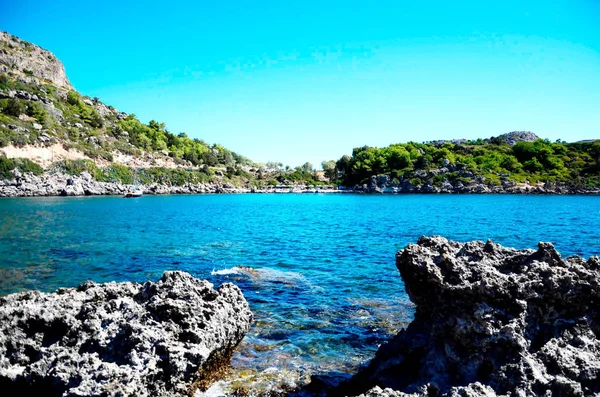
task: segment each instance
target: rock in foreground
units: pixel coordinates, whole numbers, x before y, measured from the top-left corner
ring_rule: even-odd
[[[54,294],[31,292],[14,294],[0,298],[0,388],[9,395],[82,396],[174,396],[187,394],[196,385],[205,385],[227,364],[234,349],[248,330],[252,319],[252,314],[240,290],[232,284],[226,283],[215,290],[209,282],[197,279],[184,272],[166,272],[157,283],[148,282],[141,284],[127,282],[99,284],[87,282],[75,289],[60,289]]]
[[[550,243],[540,243],[537,251],[505,248],[490,241],[461,244],[438,237],[423,237],[414,245],[409,245],[397,255],[397,263],[410,298],[416,305],[415,320],[389,343],[382,346],[369,366],[354,377],[343,394],[356,394],[367,391],[364,396],[404,396],[408,393],[417,396],[493,396],[497,394],[515,396],[597,396],[600,392],[600,262],[596,256],[586,260],[576,256],[563,259]]]

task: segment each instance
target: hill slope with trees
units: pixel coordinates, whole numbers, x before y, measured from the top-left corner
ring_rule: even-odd
[[[364,146],[354,149],[351,155],[322,163],[323,173],[316,172],[310,162],[295,168],[285,167],[280,163],[257,164],[245,157],[218,144],[210,144],[181,132],[176,134],[169,131],[163,123],[153,120],[145,124],[134,115],[121,112],[96,98],[83,96],[72,87],[62,64],[52,53],[7,33],[0,32],[0,183],[15,185],[15,173],[31,173],[37,176],[53,174],[90,178],[97,182],[133,184],[134,166],[137,170],[137,181],[146,185],[182,186],[200,184],[242,187],[249,189],[282,186],[317,186],[331,183],[341,185],[353,191],[418,192],[520,192],[529,187],[550,186],[553,192],[576,192],[597,190],[600,185],[600,140],[573,143],[544,141],[530,132],[515,132],[488,139],[443,141],[424,143],[409,142],[381,148]],[[54,187],[45,194],[53,194]],[[99,191],[90,187],[89,192]]]
[[[0,32],[0,150],[13,155],[0,157],[0,179],[12,177],[8,171],[16,166],[22,172],[32,171],[38,174],[53,170],[74,175],[87,171],[95,180],[132,183],[132,166],[137,163],[141,183],[167,183],[179,185],[198,182],[226,183],[238,186],[264,186],[282,181],[320,183],[313,173],[300,169],[286,170],[281,166],[270,168],[256,163],[245,157],[218,144],[209,144],[197,138],[191,138],[184,132],[176,134],[169,131],[163,123],[152,120],[145,125],[135,115],[121,112],[95,98],[83,96],[71,87],[62,64],[52,53],[7,33]],[[23,159],[13,159],[21,154]]]
[[[338,180],[342,185],[359,189],[364,185],[371,189],[378,186],[402,188],[406,191],[439,188],[458,191],[471,185],[477,185],[511,187],[520,184],[533,186],[542,184],[593,189],[600,187],[600,140],[571,143],[541,139],[529,132],[514,132],[490,139],[470,141],[466,140],[395,144],[382,148],[364,146],[354,149],[351,156],[346,155],[335,162],[331,161],[322,163],[327,175]]]

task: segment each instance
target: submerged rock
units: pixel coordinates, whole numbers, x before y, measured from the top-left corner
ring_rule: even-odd
[[[486,243],[479,241],[462,244],[439,237],[421,237],[417,244],[409,245],[397,254],[397,264],[411,300],[417,305],[414,321],[391,341],[380,348],[370,365],[354,377],[341,394],[372,396],[491,396],[495,395],[524,396],[587,396],[600,394],[600,262],[596,256],[586,260],[576,256],[562,259],[551,243],[540,243],[537,251],[505,248],[490,241]]]
[[[215,290],[209,282],[197,279],[184,272],[165,272],[160,281],[141,284],[128,282],[99,284],[88,281],[77,288],[61,289],[51,294],[35,292],[17,293],[0,298],[0,389],[8,395],[81,396],[172,396],[189,394],[194,387],[205,388],[227,366],[234,349],[248,330],[253,316],[240,290],[231,283],[225,283]]]

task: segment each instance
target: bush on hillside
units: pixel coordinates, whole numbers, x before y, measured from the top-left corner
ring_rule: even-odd
[[[0,156],[0,179],[13,179],[14,175],[12,172],[14,169],[18,169],[19,171],[24,173],[29,172],[39,176],[39,175],[43,174],[43,170],[41,166],[34,162],[28,159],[24,158],[20,158],[10,159],[4,156]]]

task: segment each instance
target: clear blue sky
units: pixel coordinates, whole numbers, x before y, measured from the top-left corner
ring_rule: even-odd
[[[600,0],[549,1],[350,1],[180,1],[156,2],[104,1],[100,2],[0,0],[0,28],[48,49],[63,61],[72,84],[83,94],[95,96],[123,111],[136,114],[144,123],[152,119],[165,122],[170,131],[221,144],[256,161],[278,161],[294,166],[310,161],[316,166],[323,160],[336,159],[360,145],[386,146],[392,143],[440,139],[489,137],[514,130],[531,130],[542,137],[572,141],[600,137]]]

